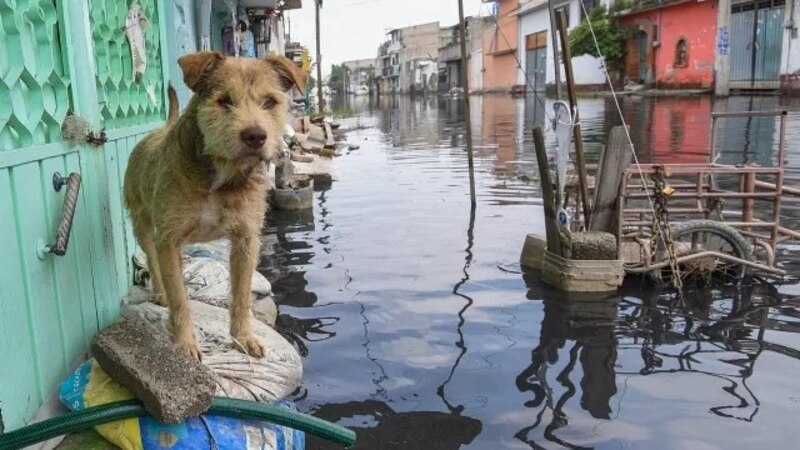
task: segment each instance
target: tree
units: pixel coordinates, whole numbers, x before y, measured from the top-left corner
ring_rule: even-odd
[[[622,27],[616,13],[608,13],[604,7],[598,6],[591,10],[588,17],[583,19],[580,25],[571,31],[569,36],[571,56],[589,55],[604,59],[607,68],[618,76],[624,71],[625,53],[625,42],[631,31]],[[597,44],[589,26],[589,21],[597,39]]]
[[[335,65],[335,64],[331,66],[331,72],[328,84],[330,88],[337,89],[341,89],[345,81],[345,77],[347,70],[346,66],[342,65]]]

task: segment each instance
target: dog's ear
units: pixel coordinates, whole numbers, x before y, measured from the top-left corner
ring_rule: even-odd
[[[306,74],[297,68],[293,61],[283,56],[272,55],[266,58],[267,64],[277,73],[283,90],[288,91],[294,86],[296,86],[300,92],[304,92],[306,87]]]
[[[183,56],[177,59],[184,76],[184,82],[190,89],[196,93],[202,91],[205,85],[204,81],[225,58],[222,53],[210,51],[202,51]]]

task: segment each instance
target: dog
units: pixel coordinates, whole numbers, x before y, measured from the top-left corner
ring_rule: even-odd
[[[302,92],[305,88],[305,77],[288,58],[273,55],[265,59],[225,57],[222,53],[205,51],[182,56],[178,61],[185,83],[194,93],[185,112],[179,116],[176,94],[171,85],[168,90],[170,106],[166,125],[148,135],[137,144],[130,157],[124,180],[124,200],[130,215],[136,239],[146,254],[156,302],[169,307],[169,323],[175,344],[194,358],[201,359],[201,353],[196,340],[182,275],[181,250],[185,244],[227,237],[231,240],[230,263],[231,279],[230,334],[246,353],[254,357],[263,357],[264,348],[251,331],[251,280],[257,264],[262,226],[265,214],[269,164],[279,158],[289,99],[288,92],[295,86]]]

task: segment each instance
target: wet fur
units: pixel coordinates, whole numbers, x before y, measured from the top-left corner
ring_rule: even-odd
[[[168,92],[170,104],[167,125],[144,138],[134,149],[125,174],[124,198],[131,217],[136,238],[147,256],[156,301],[169,307],[171,326],[175,343],[194,357],[200,358],[200,351],[195,338],[183,280],[180,253],[185,244],[227,237],[232,241],[230,262],[232,290],[230,333],[251,356],[262,357],[264,349],[251,332],[251,278],[256,266],[260,243],[260,232],[266,210],[267,165],[278,157],[286,118],[288,97],[284,93],[293,85],[304,85],[292,62],[282,56],[266,59],[226,58],[217,52],[201,52],[179,58],[186,83],[195,93],[183,115],[179,115],[176,94],[170,85]],[[259,149],[255,150],[243,144],[240,132],[254,126],[266,129],[266,143]]]

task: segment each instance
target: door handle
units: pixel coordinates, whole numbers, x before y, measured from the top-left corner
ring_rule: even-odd
[[[66,185],[64,201],[54,243],[49,245],[40,245],[38,253],[42,260],[49,252],[58,256],[63,256],[66,254],[70,237],[76,207],[80,190],[81,176],[77,173],[72,173],[67,177],[62,177],[60,173],[55,172],[52,179],[53,187],[58,193]]]

